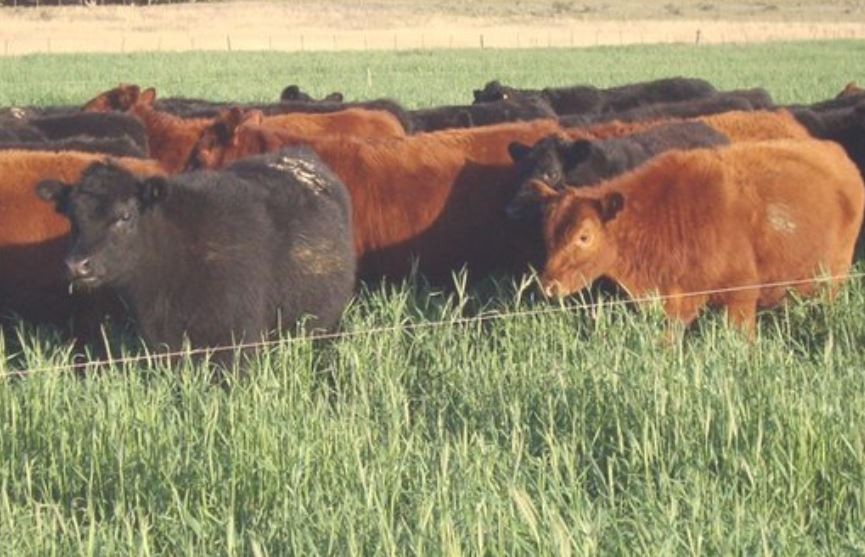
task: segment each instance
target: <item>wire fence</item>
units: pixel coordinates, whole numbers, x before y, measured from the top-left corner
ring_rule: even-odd
[[[661,303],[666,301],[697,297],[710,297],[739,292],[767,289],[791,289],[800,286],[847,282],[851,280],[865,278],[865,272],[853,272],[841,275],[820,276],[809,279],[788,280],[711,289],[667,295],[658,294],[627,299],[565,305],[556,305],[519,311],[490,313],[470,317],[394,325],[357,330],[315,334],[295,337],[201,348],[189,348],[184,350],[152,353],[118,358],[109,358],[84,362],[72,362],[60,365],[9,371],[0,373],[0,378],[24,377],[35,374],[77,371],[154,361],[199,356],[210,357],[220,353],[285,346],[301,342],[311,342],[327,340],[343,340],[387,333],[402,333],[419,330],[468,325],[519,318],[523,318],[581,311],[596,311],[603,308],[619,307]]]
[[[301,29],[288,32],[284,29],[267,27],[255,32],[246,32],[228,28],[221,31],[209,30],[199,22],[180,29],[162,29],[108,28],[92,32],[44,33],[4,32],[0,27],[0,47],[4,56],[53,53],[90,53],[252,51],[271,51],[278,52],[362,50],[384,51],[454,49],[574,48],[579,47],[651,44],[738,44],[798,40],[865,39],[865,23],[745,22],[691,22],[611,21],[587,22],[571,26],[494,26],[478,29],[431,30],[422,28],[409,28],[397,30],[338,30],[328,31]]]

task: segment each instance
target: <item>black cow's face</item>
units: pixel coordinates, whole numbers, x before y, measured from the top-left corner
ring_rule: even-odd
[[[474,104],[493,102],[511,99],[516,96],[516,90],[510,87],[505,86],[497,81],[491,81],[486,84],[483,89],[473,91],[474,99]]]
[[[530,146],[515,141],[509,145],[509,152],[515,164],[518,185],[516,194],[506,208],[509,217],[516,220],[529,220],[540,216],[540,201],[536,193],[537,189],[532,184],[537,181],[556,191],[562,191],[568,182],[569,174],[591,154],[591,144],[586,141],[573,141],[555,136],[549,136]]]
[[[39,196],[56,204],[57,208],[69,218],[72,227],[71,246],[66,262],[71,282],[74,287],[92,288],[120,283],[135,272],[142,250],[142,220],[165,195],[167,191],[165,179],[157,177],[140,180],[128,172],[115,166],[98,163],[87,169],[79,185],[74,187],[55,181],[41,182],[37,188]]]

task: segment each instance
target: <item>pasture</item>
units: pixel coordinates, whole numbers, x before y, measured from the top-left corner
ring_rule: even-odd
[[[13,555],[78,554],[306,555],[435,554],[862,554],[865,543],[865,280],[854,278],[831,305],[812,299],[761,316],[759,339],[751,344],[713,313],[679,342],[668,343],[659,307],[639,312],[618,300],[606,300],[585,310],[566,307],[600,300],[546,301],[531,281],[489,280],[468,290],[458,275],[451,290],[430,289],[421,276],[397,285],[365,284],[343,320],[344,338],[324,340],[289,339],[260,351],[248,377],[225,389],[211,386],[204,371],[187,361],[170,368],[121,362],[82,380],[63,370],[70,349],[51,330],[22,328],[0,344],[0,373],[34,369],[27,377],[0,381],[0,546]],[[865,44],[857,41],[720,47],[645,46],[567,50],[358,53],[215,53],[0,57],[0,104],[77,104],[122,81],[155,86],[160,94],[238,100],[275,100],[284,84],[296,83],[317,96],[338,89],[351,100],[389,96],[414,107],[471,101],[471,90],[494,78],[528,87],[585,82],[608,85],[674,75],[707,78],[720,88],[766,87],[779,103],[814,101],[834,96],[846,82],[865,75]],[[116,357],[142,352],[132,337],[111,337]]]

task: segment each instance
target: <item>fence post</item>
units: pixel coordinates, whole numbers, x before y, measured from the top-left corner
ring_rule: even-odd
[[[479,38],[480,48],[483,49],[484,49],[484,35],[482,34],[481,33]]]
[[[230,35],[226,35],[226,39],[227,49],[230,53],[232,51],[232,47],[231,42]]]

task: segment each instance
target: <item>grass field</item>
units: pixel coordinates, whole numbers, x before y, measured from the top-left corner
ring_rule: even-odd
[[[345,318],[345,331],[384,330],[329,342],[292,341],[261,352],[246,379],[226,389],[209,386],[205,373],[188,363],[171,370],[126,364],[85,380],[54,371],[0,382],[0,551],[12,555],[255,555],[488,554],[492,555],[693,554],[862,555],[865,543],[865,282],[856,279],[831,305],[813,299],[761,317],[760,340],[750,345],[712,314],[680,343],[668,344],[658,308],[640,312],[612,304],[590,311],[563,311],[539,297],[530,282],[489,281],[467,291],[458,279],[453,291],[432,290],[420,278],[395,286],[370,285],[359,294]],[[392,96],[411,106],[463,102],[489,78],[527,85],[587,82],[604,85],[677,74],[705,77],[724,88],[766,86],[780,102],[811,101],[832,96],[849,80],[865,74],[865,43],[843,42],[745,47],[650,47],[492,52],[403,53],[65,56],[0,59],[0,104],[77,103],[122,80],[156,86],[161,93],[243,100],[275,99],[283,85],[296,82],[317,93],[340,89],[353,98]],[[59,366],[68,351],[49,330],[23,330],[2,349],[1,370]],[[502,315],[517,311],[528,313],[466,324],[455,320],[478,313]],[[443,321],[436,327],[406,326]]]

